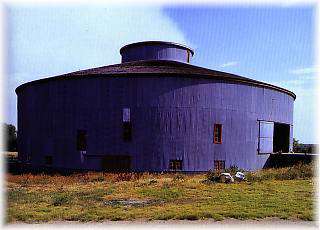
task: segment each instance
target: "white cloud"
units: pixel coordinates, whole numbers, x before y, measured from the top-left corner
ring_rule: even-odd
[[[306,68],[299,68],[290,70],[289,73],[296,75],[304,75],[316,73],[317,71],[315,67],[308,67]]]
[[[298,91],[304,94],[311,92],[309,91],[311,90],[306,88],[306,84],[310,84],[310,81],[308,81],[301,79],[294,79],[290,80],[286,80],[274,82],[270,82],[271,84],[287,89],[291,91]]]
[[[234,66],[238,65],[238,62],[236,61],[232,61],[230,62],[224,63],[219,66],[222,68],[227,67]]]
[[[10,21],[9,30],[11,32],[9,42],[12,65],[10,72],[26,72],[33,73],[35,78],[59,74],[70,71],[87,68],[119,63],[121,59],[119,50],[123,45],[134,42],[148,40],[163,40],[172,41],[188,45],[187,41],[184,35],[170,18],[163,13],[160,7],[134,7],[112,6],[96,5],[98,6],[58,7],[47,7],[9,8],[9,16],[8,21]]]
[[[298,86],[303,84],[305,82],[301,80],[287,80],[289,81],[284,81],[285,86],[286,85],[293,86]]]
[[[130,6],[126,7],[122,5],[81,5],[49,6],[16,5],[8,6],[7,18],[9,33],[7,44],[9,49],[7,94],[8,100],[8,115],[7,120],[12,123],[16,123],[16,101],[15,88],[22,83],[41,78],[89,68],[113,64],[122,62],[119,50],[123,45],[134,42],[148,40],[165,40],[190,45],[184,35],[173,21],[162,11],[161,6]]]
[[[307,89],[310,85],[314,85],[315,83],[314,81],[318,79],[316,67],[309,67],[307,68],[303,68],[293,69],[288,72],[296,76],[295,77],[288,80],[278,81],[279,82],[274,82],[275,85],[286,88],[290,90],[299,90],[297,91],[301,90],[296,88],[298,87],[303,91],[308,91],[311,89]]]

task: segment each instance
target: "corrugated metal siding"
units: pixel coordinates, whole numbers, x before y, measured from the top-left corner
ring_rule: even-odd
[[[139,171],[149,170],[158,171],[168,170],[169,159],[183,159],[183,171],[204,171],[213,168],[214,160],[225,160],[227,166],[236,165],[241,168],[250,169],[261,168],[269,155],[258,155],[259,120],[274,121],[292,125],[293,98],[286,94],[273,90],[209,79],[196,79],[180,77],[163,77],[151,76],[147,78],[104,77],[50,82],[39,85],[31,85],[18,94],[18,120],[19,150],[22,158],[25,153],[33,152],[32,162],[35,166],[43,164],[44,155],[52,154],[55,166],[70,168],[86,168],[99,169],[101,165],[101,156],[107,154],[132,155],[132,169]],[[82,164],[79,152],[76,151],[76,135],[77,129],[86,129],[88,134],[88,143],[87,156]],[[123,142],[122,137],[122,108],[130,108],[132,125],[132,142]],[[222,124],[222,144],[213,144],[213,126],[216,123]],[[292,133],[289,140],[292,146]]]

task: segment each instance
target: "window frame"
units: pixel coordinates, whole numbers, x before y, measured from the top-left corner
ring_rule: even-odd
[[[214,124],[213,137],[213,143],[216,144],[222,144],[222,124],[216,123]],[[218,135],[220,136],[217,136]]]
[[[183,160],[174,159],[170,159],[169,162],[169,170],[172,171],[182,171],[183,167]]]
[[[214,160],[214,170],[216,171],[220,171],[225,169],[225,160]]]

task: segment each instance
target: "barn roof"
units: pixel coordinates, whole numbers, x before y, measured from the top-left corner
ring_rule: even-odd
[[[102,76],[118,77],[123,76],[132,76],[137,75],[146,77],[151,74],[158,76],[162,75],[175,76],[191,77],[200,78],[210,78],[240,83],[273,89],[287,94],[291,96],[295,99],[296,95],[292,92],[286,89],[263,82],[228,73],[209,69],[192,65],[186,63],[164,60],[151,60],[146,61],[140,61],[128,62],[84,70],[69,73],[53,77],[39,79],[23,84],[16,88],[16,92],[18,92],[28,85],[41,83],[42,82],[75,78]]]

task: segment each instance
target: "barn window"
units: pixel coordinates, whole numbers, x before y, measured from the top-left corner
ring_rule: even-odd
[[[221,144],[222,142],[222,124],[214,124],[214,143],[217,144]]]
[[[123,108],[123,122],[130,122],[130,108]]]
[[[130,120],[130,108],[123,108],[123,140],[127,142],[128,142],[132,140],[132,124]]]
[[[225,161],[221,160],[215,160],[214,163],[214,168],[216,171],[220,171],[225,169]]]
[[[45,164],[48,165],[52,165],[52,156],[45,156]]]
[[[177,170],[182,170],[182,160],[170,160],[169,163],[169,169],[172,170],[176,171]]]
[[[77,130],[77,150],[80,151],[86,151],[87,149],[87,131],[85,130]]]

